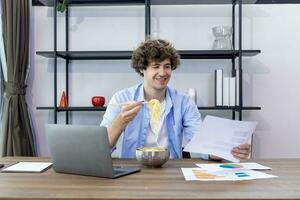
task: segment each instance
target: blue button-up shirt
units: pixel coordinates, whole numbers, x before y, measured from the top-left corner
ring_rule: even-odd
[[[165,113],[168,136],[168,145],[171,156],[175,159],[182,158],[182,142],[184,135],[189,141],[199,129],[201,125],[201,116],[196,105],[189,96],[184,95],[171,88],[167,87],[165,102],[166,101]],[[150,115],[149,110],[144,105],[136,116],[127,126],[123,132],[123,141],[121,155],[122,158],[135,158],[136,149],[144,146],[150,125]],[[144,93],[143,84],[139,84],[129,88],[124,89],[114,94],[109,103],[100,126],[109,127],[115,118],[120,112],[121,108],[118,106],[111,105],[111,103],[122,103],[130,101],[144,101]],[[203,159],[207,159],[208,155],[200,155]]]

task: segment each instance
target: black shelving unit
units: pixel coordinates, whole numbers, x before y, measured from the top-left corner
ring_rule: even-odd
[[[242,4],[255,4],[263,1],[255,0],[69,0],[65,14],[66,47],[65,51],[57,51],[57,14],[56,9],[58,2],[62,2],[62,0],[33,0],[33,5],[50,6],[54,6],[53,13],[54,47],[53,51],[37,51],[36,54],[44,57],[54,59],[54,106],[42,107],[36,107],[40,110],[54,110],[54,123],[57,123],[57,112],[66,112],[66,123],[69,123],[69,111],[105,111],[107,107],[71,107],[63,108],[57,107],[57,59],[60,58],[65,60],[66,77],[66,95],[69,100],[69,66],[70,60],[117,60],[130,59],[133,51],[69,51],[69,9],[73,6],[88,6],[92,5],[96,6],[115,5],[140,5],[145,7],[145,38],[148,38],[151,34],[151,5],[179,5],[202,4],[232,4],[232,22],[233,34],[232,38],[233,46],[233,50],[179,50],[178,52],[181,56],[182,59],[230,59],[232,62],[232,76],[236,76],[235,69],[239,70],[239,106],[227,107],[229,106],[205,107],[198,107],[199,110],[225,110],[232,111],[232,118],[236,119],[235,115],[237,111],[239,115],[239,120],[242,120],[242,110],[260,110],[260,107],[247,107],[243,105],[242,76],[242,57],[247,56],[251,57],[260,53],[260,50],[246,50],[242,49]],[[238,27],[237,29],[235,20],[236,16],[236,6],[238,6]],[[237,34],[238,38],[238,44],[235,40]],[[236,58],[238,62],[238,66],[236,66]]]
[[[69,4],[73,6],[96,5],[133,5],[144,4],[146,0],[68,0]],[[231,4],[238,0],[151,0],[151,4],[154,5],[180,5],[201,4]],[[243,0],[243,4],[295,4],[300,3],[300,0]],[[54,4],[53,0],[32,0],[32,5],[37,6],[54,6]],[[63,0],[59,0],[60,3]]]
[[[78,60],[117,60],[130,59],[133,51],[57,51],[56,56],[63,59]],[[238,50],[179,50],[178,52],[182,59],[231,59],[236,58],[240,55]],[[55,51],[37,51],[36,54],[47,58],[55,58]],[[255,56],[261,52],[260,50],[242,50],[242,56],[249,57]]]
[[[244,107],[240,108],[239,106],[220,106],[216,107],[214,106],[211,106],[207,107],[198,107],[199,110],[226,110],[239,111],[240,109],[245,110],[259,110],[262,108],[258,107]],[[59,108],[58,106],[57,110],[58,112],[63,111],[105,111],[106,109],[106,107],[91,107],[87,106],[85,107],[75,107]],[[53,107],[46,106],[44,107],[37,107],[37,109],[42,110],[52,110],[55,108]]]
[[[105,111],[106,109],[106,107],[93,107],[87,106],[83,107],[82,105],[82,107],[78,107],[70,106],[71,107],[61,108],[59,107],[57,108],[57,112],[68,111]],[[55,108],[50,106],[45,106],[47,107],[37,107],[37,109],[42,110],[52,110]]]

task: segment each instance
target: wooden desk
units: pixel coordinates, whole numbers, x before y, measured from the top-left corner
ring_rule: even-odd
[[[0,173],[0,199],[149,199],[250,199],[300,199],[300,159],[282,159],[280,160],[259,160],[258,163],[272,167],[274,169],[266,172],[280,177],[271,179],[231,182],[202,182],[198,181],[186,182],[181,171],[180,167],[195,167],[194,163],[205,163],[205,161],[195,160],[172,160],[167,162],[162,169],[151,169],[143,168],[141,172],[116,179],[110,179],[73,175],[55,173],[52,168],[45,172],[40,174],[26,173]],[[46,158],[22,158],[4,158],[0,159],[0,163],[11,164],[17,161],[50,161]],[[136,161],[132,160],[114,160],[114,164],[121,164],[129,166],[134,166],[138,165]]]

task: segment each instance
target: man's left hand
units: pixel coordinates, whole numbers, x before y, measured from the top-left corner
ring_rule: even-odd
[[[231,151],[231,154],[236,158],[242,161],[246,160],[249,156],[250,154],[251,148],[250,144],[242,144],[238,146],[233,148]]]

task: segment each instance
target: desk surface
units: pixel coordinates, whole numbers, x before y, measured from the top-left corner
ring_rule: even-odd
[[[55,173],[52,168],[43,173],[0,173],[0,199],[149,199],[248,199],[300,199],[300,159],[260,160],[254,161],[274,168],[266,173],[279,176],[278,178],[258,180],[243,181],[233,182],[229,181],[221,182],[208,182],[192,181],[186,182],[181,171],[180,167],[195,167],[194,163],[207,163],[206,161],[185,159],[187,160],[171,160],[166,163],[163,168],[153,169],[143,168],[141,172],[116,179],[111,179]],[[49,161],[49,158],[4,158],[0,159],[0,163],[7,165],[12,164],[18,161]],[[114,160],[114,164],[130,166],[136,166],[139,164],[134,160]]]

